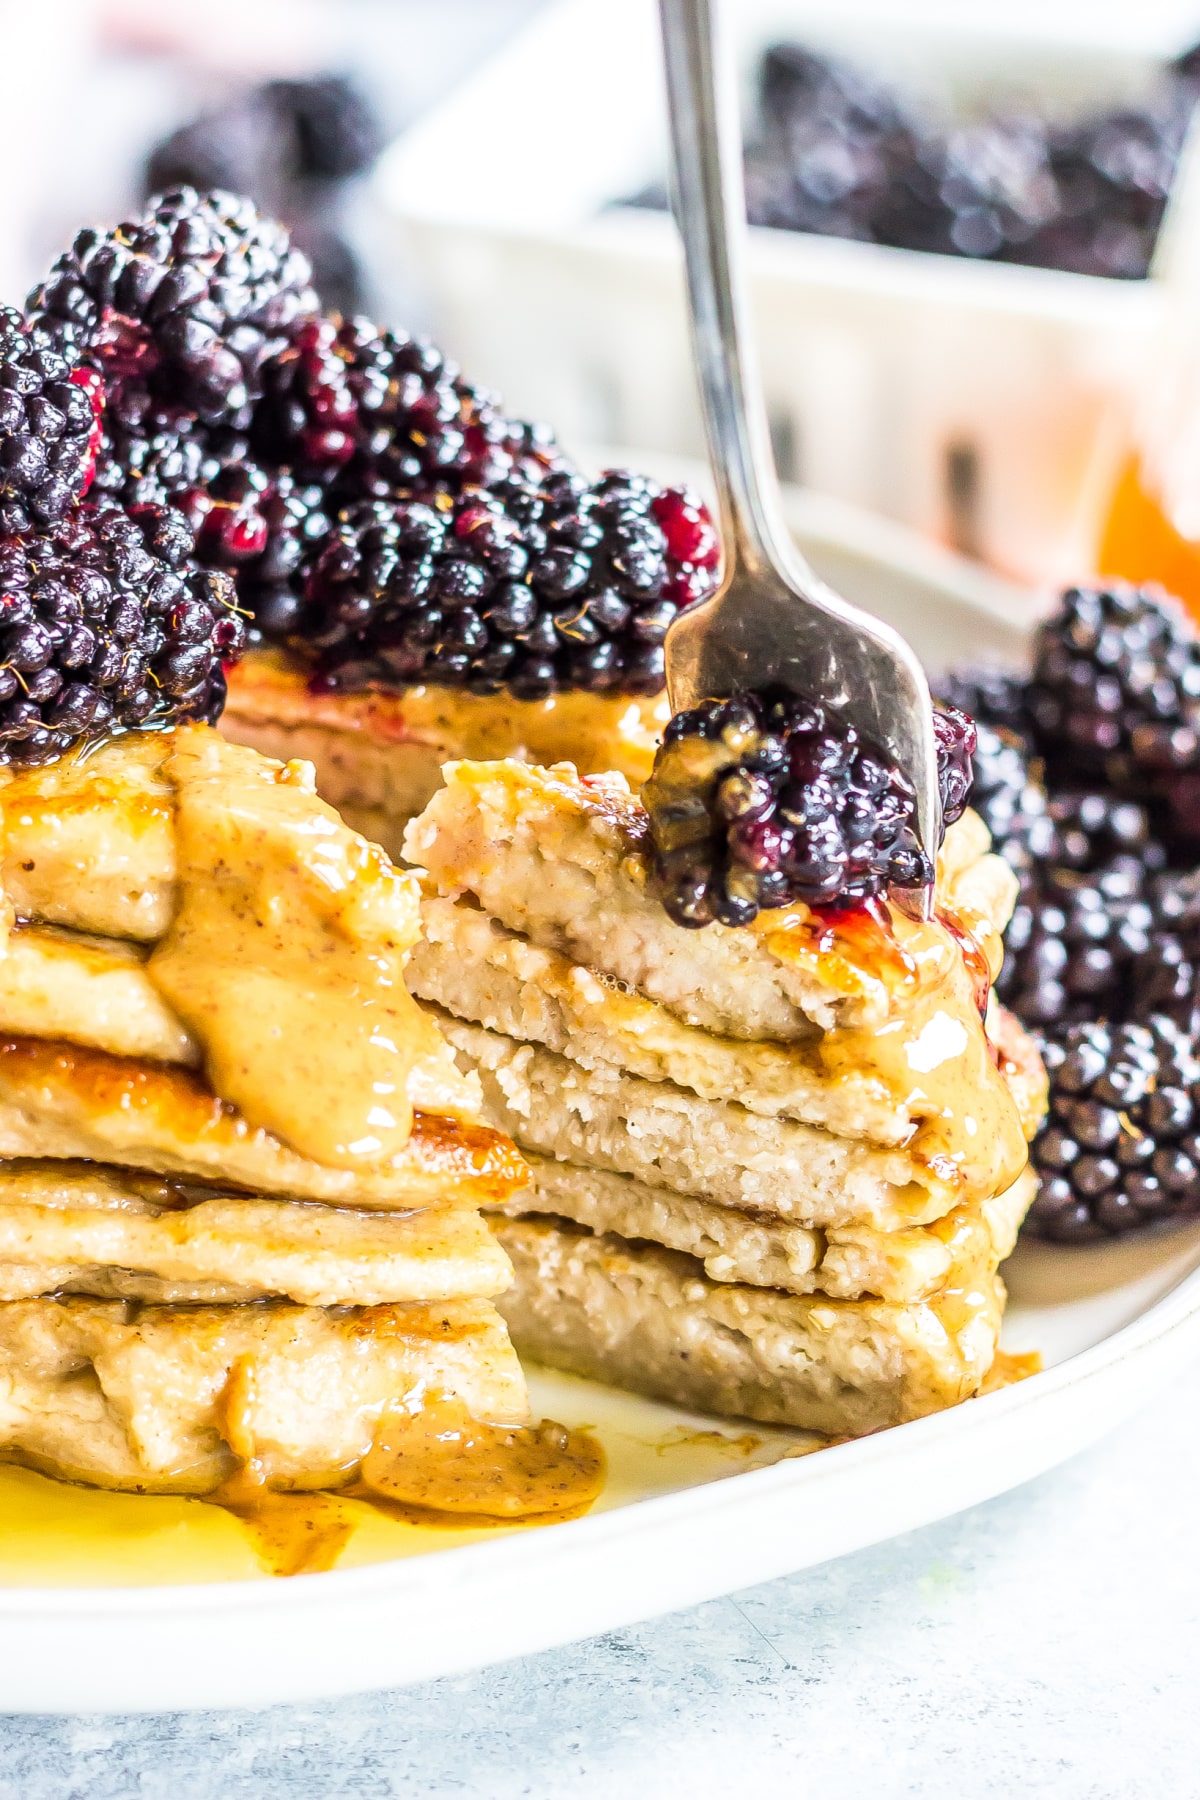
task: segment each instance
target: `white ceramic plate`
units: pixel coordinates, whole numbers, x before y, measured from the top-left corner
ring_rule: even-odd
[[[65,1488],[23,1471],[0,1468],[0,1711],[157,1710],[295,1701],[417,1681],[562,1643],[803,1568],[937,1519],[1017,1485],[1065,1459],[1122,1421],[1200,1344],[1200,1227],[1168,1235],[1074,1251],[1024,1245],[1006,1269],[1012,1298],[1004,1335],[1010,1351],[1040,1350],[1046,1371],[946,1413],[813,1455],[803,1434],[720,1424],[563,1376],[533,1372],[534,1404],[545,1414],[596,1429],[609,1455],[610,1479],[601,1505],[587,1518],[542,1529],[455,1533],[407,1526],[356,1507],[356,1528],[334,1572],[274,1581],[263,1573],[242,1527],[227,1514],[196,1501],[113,1496]],[[933,668],[985,652],[1000,660],[1019,656],[1033,605],[1028,596],[878,523],[795,494],[787,498],[793,524],[822,570],[905,629]]]

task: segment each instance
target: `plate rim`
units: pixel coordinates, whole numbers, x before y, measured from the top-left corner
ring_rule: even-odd
[[[159,1585],[0,1587],[0,1623],[9,1625],[23,1618],[149,1619],[224,1612],[239,1617],[352,1604],[358,1596],[378,1604],[384,1589],[423,1588],[436,1581],[462,1585],[480,1563],[509,1566],[510,1572],[592,1543],[601,1546],[628,1533],[631,1515],[650,1527],[669,1525],[672,1514],[722,1511],[778,1489],[801,1488],[843,1473],[856,1462],[868,1464],[918,1450],[921,1442],[952,1433],[974,1433],[1013,1412],[1053,1398],[1200,1319],[1200,1237],[1195,1244],[1196,1262],[1147,1308],[1118,1329],[1053,1366],[995,1392],[844,1443],[627,1504],[553,1526],[513,1532],[511,1536],[284,1579],[239,1579]]]

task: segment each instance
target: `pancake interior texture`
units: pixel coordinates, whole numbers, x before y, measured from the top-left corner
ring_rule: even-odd
[[[0,1455],[73,1480],[149,1492],[207,1494],[235,1482],[241,1511],[255,1492],[343,1485],[381,1467],[389,1498],[414,1485],[426,1504],[459,1510],[454,1469],[387,1421],[415,1416],[432,1396],[440,1412],[500,1435],[491,1470],[505,1517],[555,1508],[528,1475],[528,1403],[522,1373],[493,1299],[512,1279],[506,1252],[478,1209],[505,1204],[528,1174],[508,1135],[482,1118],[479,1077],[458,1067],[432,1013],[409,994],[406,965],[421,928],[419,887],[316,797],[311,768],[270,762],[198,725],[163,732],[129,733],[39,768],[0,770],[6,906],[0,930]],[[404,1441],[408,1475],[379,1446]]]
[[[407,858],[423,872],[425,932],[408,965],[413,991],[438,1007],[462,1071],[479,1079],[488,1116],[529,1156],[529,1185],[497,1207],[496,1231],[516,1266],[515,1283],[499,1300],[519,1348],[546,1362],[682,1404],[842,1436],[914,1418],[977,1393],[994,1359],[1003,1303],[999,1270],[1034,1192],[1026,1152],[1045,1107],[1045,1075],[1033,1045],[988,995],[1016,885],[973,813],[950,827],[939,863],[933,917],[920,920],[892,903],[823,912],[800,904],[761,913],[751,928],[676,927],[659,904],[649,878],[645,813],[623,779],[509,762],[455,764],[404,840]]]

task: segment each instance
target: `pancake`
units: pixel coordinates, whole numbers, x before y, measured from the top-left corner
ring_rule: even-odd
[[[413,1213],[375,1213],[186,1188],[95,1164],[16,1163],[0,1165],[0,1302],[68,1289],[73,1292],[159,1301],[216,1300],[235,1302],[281,1297],[316,1306],[493,1297],[511,1278],[505,1257],[474,1207],[436,1207]]]
[[[994,1357],[1004,1296],[1003,1284],[994,1274],[964,1291],[902,1306],[879,1300],[839,1301],[709,1280],[695,1259],[648,1244],[633,1244],[615,1235],[598,1237],[564,1222],[525,1218],[497,1221],[496,1231],[515,1265],[514,1286],[498,1301],[520,1353],[542,1363],[690,1408],[837,1435],[856,1435],[918,1418],[977,1393]]]
[[[174,733],[132,732],[88,746],[48,764],[28,768],[0,767],[0,812],[3,888],[20,916],[106,936],[152,942],[161,937],[170,924],[175,902],[174,789],[164,773]]]
[[[718,1205],[765,1213],[797,1225],[822,1228],[860,1221],[885,1231],[925,1223],[949,1209],[952,1197],[946,1186],[903,1148],[882,1149],[791,1120],[764,1118],[735,1103],[706,1099],[667,1080],[651,1081],[600,1062],[585,1070],[570,1058],[441,1012],[438,1023],[463,1067],[479,1077],[488,1121],[512,1137],[522,1151],[618,1174]]]
[[[928,1227],[882,1232],[860,1223],[827,1232],[811,1231],[769,1215],[726,1208],[617,1175],[534,1157],[529,1185],[505,1204],[506,1215],[552,1214],[586,1227],[598,1235],[613,1233],[626,1240],[645,1241],[695,1257],[711,1280],[847,1299],[875,1296],[899,1304],[930,1299],[946,1288],[963,1288],[990,1278],[998,1262],[1011,1253],[1019,1226],[1037,1185],[1027,1170],[1002,1197],[957,1209]]]
[[[545,770],[508,762],[451,764],[445,771],[446,783],[406,835],[405,852],[449,898],[467,896],[498,923],[542,948],[604,973],[669,1010],[689,1025],[734,1038],[804,1043],[835,1027],[877,1027],[904,1009],[913,975],[896,953],[896,937],[906,949],[919,929],[896,917],[890,936],[857,911],[819,919],[804,905],[762,913],[751,928],[712,924],[697,932],[672,922],[648,882],[648,824],[644,810],[620,778],[580,778],[570,765]],[[1000,929],[1016,895],[1014,877],[996,858],[993,927]],[[968,825],[961,858],[968,867],[987,846]],[[953,845],[945,868],[958,866]]]
[[[0,1456],[66,1479],[142,1493],[208,1494],[252,1458],[273,1487],[312,1489],[341,1486],[351,1480],[371,1446],[382,1409],[430,1390],[458,1398],[473,1418],[520,1425],[529,1418],[524,1380],[501,1321],[487,1300],[458,1300],[435,1304],[325,1310],[282,1303],[227,1307],[149,1307],[70,1297],[0,1304]]]
[[[452,1202],[471,1204],[503,1201],[523,1180],[523,1163],[508,1139],[488,1127],[417,1112],[406,1147],[387,1161],[358,1170],[329,1167],[298,1154],[266,1131],[252,1127],[193,1071],[115,1057],[102,1052],[33,1038],[0,1039],[0,1157],[80,1158],[244,1188],[250,1192],[369,1209],[393,1210]]]
[[[904,1147],[924,1171],[921,1179],[941,1188],[946,1210],[965,1197],[991,1195],[1009,1186],[1023,1167],[1037,1117],[1022,1118],[977,1020],[958,993],[952,1018],[932,993],[930,1060],[941,1059],[946,1091],[911,1075],[904,1038],[882,1040],[900,1052],[898,1087],[863,1063],[870,1046],[855,1041],[862,1033],[828,1034],[815,1048],[721,1037],[684,1023],[665,1008],[506,930],[466,903],[428,894],[421,909],[426,935],[412,953],[406,977],[414,994],[496,1033],[545,1046],[588,1070],[619,1069],[653,1082],[671,1082],[711,1102],[733,1102],[763,1117],[797,1120],[849,1140],[887,1148]],[[826,1060],[831,1045],[838,1051],[831,1067]]]

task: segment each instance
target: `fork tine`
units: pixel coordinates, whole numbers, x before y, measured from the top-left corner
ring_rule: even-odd
[[[808,566],[782,522],[765,412],[747,321],[744,275],[745,220],[740,119],[733,52],[724,36],[721,0],[660,0],[672,143],[672,175],[676,214],[684,243],[694,353],[720,510],[725,556],[721,587],[713,599],[678,616],[666,637],[667,685],[673,709],[776,680],[838,709],[881,746],[912,782],[917,798],[917,835],[932,861],[940,838],[940,805],[931,703],[925,676],[913,651],[897,633],[832,593]]]

